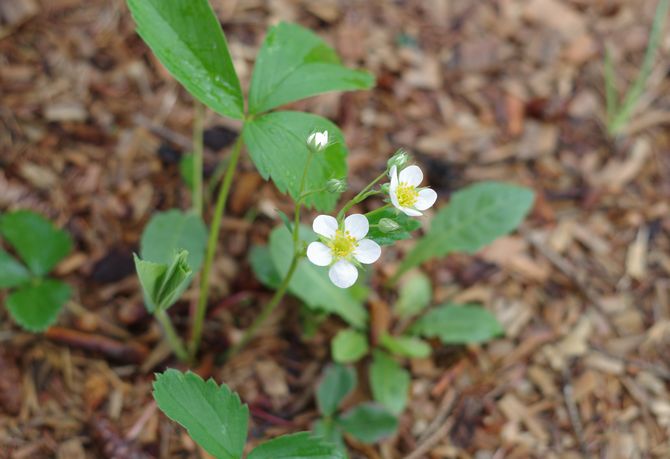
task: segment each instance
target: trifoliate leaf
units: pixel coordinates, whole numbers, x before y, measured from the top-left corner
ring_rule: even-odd
[[[409,373],[392,358],[386,354],[380,351],[373,352],[373,361],[369,368],[370,384],[374,400],[382,404],[391,414],[398,415],[403,412],[406,406],[408,398],[411,378]]]
[[[360,332],[350,329],[340,330],[331,343],[331,348],[333,359],[339,363],[350,363],[355,362],[367,354],[369,347],[366,336]]]
[[[323,416],[329,417],[336,413],[340,404],[355,387],[357,383],[357,378],[355,370],[351,367],[338,364],[333,364],[328,366],[321,381],[317,387],[316,396],[318,406],[320,411]]]
[[[20,210],[3,215],[0,219],[0,233],[15,250],[31,271],[37,276],[43,276],[49,273],[55,265],[72,250],[72,242],[70,236],[64,231],[55,228],[51,222],[40,215],[30,211]]]
[[[171,368],[162,374],[158,374],[153,386],[153,395],[160,409],[171,419],[186,428],[192,439],[206,451],[217,459],[241,459],[246,442],[249,412],[247,406],[242,404],[238,395],[230,390],[224,383],[220,387],[211,379],[205,381],[193,372],[182,373]]]
[[[22,264],[5,251],[0,248],[0,289],[14,287],[21,285],[27,282],[31,279],[31,274]]]
[[[322,438],[312,436],[311,432],[301,432],[296,434],[285,435],[266,442],[258,446],[249,453],[247,459],[343,459],[344,457],[338,449],[336,445]]]
[[[367,444],[371,444],[394,434],[398,426],[398,422],[395,416],[390,413],[380,405],[372,403],[364,403],[353,408],[346,413],[337,420],[338,425],[346,432],[357,439]]]
[[[464,305],[446,304],[431,310],[415,322],[410,329],[410,333],[431,338],[436,337],[446,344],[458,344],[483,342],[504,334],[504,330],[494,315],[484,308],[474,305]]]
[[[7,297],[6,304],[11,315],[17,323],[27,330],[34,332],[43,331],[55,322],[59,312],[70,297],[71,293],[70,287],[61,281],[50,279],[43,279],[34,284],[25,285],[14,291]]]
[[[181,251],[173,255],[174,256],[170,264],[161,264],[143,260],[134,255],[135,266],[143,291],[145,300],[145,304],[148,310],[153,313],[157,310],[165,310],[177,302],[181,296],[188,287],[192,279],[193,273],[186,260],[188,255],[188,251]]]
[[[421,226],[420,220],[408,216],[391,208],[381,208],[366,214],[370,225],[370,230],[366,237],[373,240],[381,245],[391,245],[397,241],[412,238],[411,233],[416,230]],[[398,229],[394,231],[386,232],[382,230],[379,226],[382,219],[390,219],[398,225]]]

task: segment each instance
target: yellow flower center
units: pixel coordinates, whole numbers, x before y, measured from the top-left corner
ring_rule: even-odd
[[[341,230],[337,230],[333,238],[328,243],[328,247],[330,248],[333,255],[336,259],[348,258],[352,255],[358,244],[357,240],[347,231]]]
[[[396,192],[398,202],[400,206],[410,208],[414,206],[418,200],[419,193],[415,187],[408,184],[402,181],[398,186]]]

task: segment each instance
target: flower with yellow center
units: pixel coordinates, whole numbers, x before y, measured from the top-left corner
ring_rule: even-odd
[[[348,288],[356,282],[358,276],[357,263],[370,264],[375,262],[381,255],[381,248],[376,242],[364,238],[369,230],[369,223],[366,217],[360,214],[354,214],[346,217],[342,228],[334,217],[320,214],[313,222],[313,230],[320,235],[323,242],[318,241],[310,243],[307,249],[307,257],[314,264],[318,266],[330,266],[329,277],[336,286],[342,288]]]
[[[422,216],[422,212],[431,207],[435,202],[437,198],[436,192],[429,188],[418,188],[423,180],[423,174],[420,168],[415,165],[409,166],[398,173],[396,165],[391,167],[390,174],[391,182],[389,188],[389,194],[393,206],[409,216]]]

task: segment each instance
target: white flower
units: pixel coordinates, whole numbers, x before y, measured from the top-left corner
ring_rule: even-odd
[[[423,174],[420,168],[415,165],[410,166],[404,169],[398,174],[395,164],[390,171],[390,181],[389,193],[392,203],[395,207],[409,216],[419,216],[423,215],[421,211],[427,210],[434,204],[437,198],[437,193],[433,190],[429,188],[418,188],[423,179]]]
[[[369,222],[363,214],[353,214],[344,219],[344,229],[340,228],[337,221],[334,217],[326,215],[320,215],[313,221],[313,230],[322,237],[323,242],[311,242],[307,249],[307,257],[314,264],[318,266],[330,266],[329,273],[330,280],[339,288],[348,288],[357,281],[358,273],[355,263],[372,264],[381,256],[381,248],[376,242],[363,238],[367,235],[369,228]]]
[[[328,143],[328,131],[324,131],[322,132],[315,132],[309,135],[307,139],[307,143],[309,147],[316,151],[322,151],[327,147]]]

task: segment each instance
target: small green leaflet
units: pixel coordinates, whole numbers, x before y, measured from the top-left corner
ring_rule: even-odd
[[[409,373],[392,358],[386,354],[380,351],[373,352],[373,361],[369,369],[370,384],[373,396],[375,400],[383,405],[391,414],[398,415],[402,413],[406,406],[408,398],[411,378]]]
[[[324,439],[312,436],[309,432],[294,433],[296,434],[285,435],[266,442],[258,446],[248,454],[247,459],[342,459],[344,457],[335,444],[329,442]]]
[[[418,272],[410,277],[400,286],[399,297],[394,306],[394,310],[399,316],[404,318],[413,316],[419,313],[429,306],[432,298],[432,286],[429,278],[425,274]]]
[[[474,253],[497,238],[509,233],[519,225],[531,208],[534,198],[533,192],[526,188],[498,182],[482,182],[468,187],[454,194],[448,206],[441,209],[432,221],[430,230],[407,255],[395,276],[396,277],[427,260],[456,252]]]
[[[193,273],[186,260],[188,255],[188,251],[181,251],[174,254],[172,259],[169,264],[165,264],[155,263],[141,259],[134,254],[135,267],[143,290],[146,307],[148,311],[153,313],[157,310],[165,310],[177,302],[181,296],[188,287],[192,279]]]
[[[270,29],[259,52],[253,72],[249,96],[249,113],[258,114],[287,103],[329,91],[366,89],[374,86],[374,78],[369,72],[353,70],[342,66],[334,50],[315,34],[309,30],[294,24],[280,23]]]
[[[394,434],[398,426],[398,422],[395,416],[385,410],[382,406],[372,403],[365,403],[354,407],[337,420],[338,425],[346,432],[364,443],[371,444]]]
[[[184,427],[195,442],[217,459],[241,459],[246,442],[249,414],[247,406],[242,404],[237,394],[233,392],[224,384],[218,386],[212,379],[205,381],[193,372],[182,373],[172,368],[162,374],[158,374],[154,386],[153,395],[160,409],[171,419]]]
[[[365,214],[370,224],[370,231],[366,237],[373,240],[382,246],[387,245],[391,245],[397,241],[412,238],[410,233],[420,228],[421,224],[420,220],[408,216],[400,212],[393,208],[381,208]],[[382,218],[387,218],[396,222],[400,227],[398,230],[386,233],[382,231],[376,226]]]
[[[340,404],[353,390],[357,383],[356,371],[351,367],[338,364],[333,364],[328,366],[320,383],[317,388],[316,397],[320,412],[323,416],[330,417],[336,413]]]
[[[31,274],[23,265],[0,247],[0,289],[4,288],[17,287],[31,280]]]
[[[367,321],[367,312],[363,306],[361,298],[353,296],[357,289],[341,289],[333,285],[328,276],[327,269],[315,266],[305,259],[301,259],[289,285],[289,291],[313,309],[318,309],[337,314],[353,326],[363,328]],[[269,243],[271,256],[277,272],[283,277],[288,271],[293,254],[293,245],[292,236],[283,225],[274,229],[271,234]],[[300,236],[303,241],[310,242],[316,240],[316,235],[309,229],[303,226],[300,230]]]
[[[67,284],[53,279],[38,280],[37,283],[25,285],[13,292],[7,297],[6,305],[14,320],[25,329],[34,332],[43,331],[55,322],[58,314],[71,295],[71,289]]]
[[[360,332],[352,329],[340,330],[331,343],[331,347],[333,359],[335,362],[342,363],[350,363],[358,361],[367,354],[369,347],[366,336]]]
[[[223,31],[207,0],[128,0],[128,5],[137,26],[138,33],[168,70],[194,97],[221,115],[237,119],[244,119],[244,103],[240,84],[234,68]]]
[[[429,356],[432,349],[428,343],[418,338],[411,336],[399,336],[397,337],[385,334],[380,339],[380,344],[390,352],[398,356],[413,358],[425,358]]]
[[[197,273],[203,263],[207,241],[207,230],[203,221],[198,215],[190,212],[185,213],[175,209],[162,212],[155,213],[150,220],[143,232],[140,243],[140,253],[143,260],[166,265],[171,263],[175,254],[179,251],[184,250],[188,252],[187,262],[193,272]]]
[[[481,307],[469,304],[463,305],[447,304],[438,307],[428,312],[413,324],[409,331],[414,334],[424,336],[429,338],[436,337],[446,344],[480,343],[502,335],[504,331],[501,325],[493,314]]]
[[[348,153],[343,136],[339,128],[327,119],[307,113],[288,111],[282,111],[266,114],[245,123],[243,131],[243,137],[251,158],[262,177],[267,180],[271,178],[282,194],[288,192],[296,201],[300,194],[300,185],[309,152],[306,141],[309,135],[316,131],[328,131],[330,142],[326,149],[313,155],[307,174],[303,191],[322,189],[330,178],[345,179],[347,172],[346,158]],[[304,199],[305,205],[314,207],[322,211],[329,211],[333,209],[339,197],[339,193],[331,193],[326,190],[310,194]]]
[[[4,238],[15,250],[35,276],[43,276],[49,273],[59,261],[65,257],[72,250],[72,240],[67,233],[54,227],[52,223],[40,215],[26,210],[20,210],[3,215],[0,219],[0,233]]]

